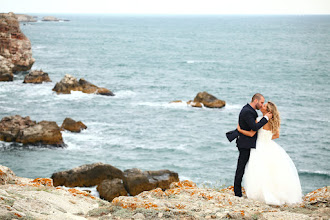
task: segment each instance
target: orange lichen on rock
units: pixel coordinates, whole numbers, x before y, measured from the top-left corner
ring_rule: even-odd
[[[37,178],[32,181],[30,182],[33,183],[34,186],[42,186],[40,185],[46,186],[53,187],[53,180],[49,178]]]
[[[170,189],[179,188],[195,188],[198,186],[193,182],[188,180],[184,180],[184,181],[175,182],[171,183],[170,188]]]
[[[89,198],[95,199],[95,197],[90,194],[86,192],[82,191],[72,188],[67,190],[69,191],[69,192],[73,194],[73,196],[82,195],[82,196],[91,197]]]
[[[154,203],[147,200],[140,199],[136,198],[128,197],[120,196],[122,197],[118,197],[112,200],[112,204],[116,206],[121,206],[122,208],[129,209],[127,208],[134,210],[138,208],[153,209],[157,209],[158,207],[158,205]]]

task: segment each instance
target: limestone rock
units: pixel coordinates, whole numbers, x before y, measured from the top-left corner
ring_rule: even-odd
[[[116,178],[111,180],[108,179],[104,180],[97,186],[97,190],[99,193],[101,198],[111,202],[115,197],[122,196],[127,196],[128,194],[124,186],[123,181],[124,180]]]
[[[98,185],[105,179],[109,179],[111,180],[116,178],[123,179],[123,172],[115,167],[107,164],[99,163],[95,163],[93,164],[89,164],[80,166],[76,168],[70,170],[53,173],[52,178],[55,186],[79,187],[86,187]]]
[[[202,103],[205,107],[212,108],[221,108],[225,106],[225,101],[217,99],[216,97],[206,92],[199,92],[194,99],[194,101],[192,102],[198,103]]]
[[[41,70],[33,70],[35,71],[30,71],[25,77],[23,83],[30,83],[39,84],[45,82],[51,82],[50,78],[49,77],[48,73],[46,73]]]
[[[32,56],[32,52],[30,40],[21,32],[18,21],[14,13],[1,13],[0,16],[0,80],[7,81],[12,79],[11,75],[16,72],[30,70],[35,60]]]
[[[7,184],[7,183],[15,180],[16,179],[16,175],[14,173],[10,168],[0,165],[0,185],[2,185]]]
[[[52,89],[58,94],[71,94],[71,91],[80,91],[84,93],[93,93],[97,94],[110,96],[114,96],[114,94],[109,90],[105,88],[102,88],[98,87],[82,78],[79,81],[74,77],[68,74],[65,75],[65,76],[60,82],[56,83],[55,87]]]
[[[61,20],[53,16],[46,16],[42,18],[42,21],[59,21]]]
[[[144,171],[144,172],[139,169],[135,168],[127,170],[124,171],[124,183],[125,187],[129,194],[133,196],[137,195],[142,192],[158,188],[162,188],[163,190],[168,189],[171,183],[174,182],[179,181],[178,174],[174,172],[168,170],[150,171]]]
[[[65,119],[62,124],[61,128],[65,130],[67,130],[73,132],[77,132],[77,133],[81,131],[82,130],[86,129],[88,127],[85,124],[80,121],[76,122],[76,121],[70,118],[65,118]]]
[[[35,17],[29,15],[23,14],[16,14],[16,18],[17,18],[19,22],[37,22],[37,19],[36,21]]]
[[[56,123],[51,121],[42,121],[38,123],[35,121],[31,121],[29,117],[22,117],[18,115],[13,116],[5,117],[0,121],[0,141],[23,143],[24,144],[32,144],[52,145],[57,147],[61,147],[65,146],[63,141],[62,136],[60,129]]]

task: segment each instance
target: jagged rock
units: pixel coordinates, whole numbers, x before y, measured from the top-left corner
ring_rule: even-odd
[[[123,181],[124,180],[116,178],[111,180],[108,179],[104,180],[97,186],[97,190],[99,193],[100,197],[108,201],[112,201],[115,197],[122,196],[127,196],[128,194],[124,186]]]
[[[46,73],[41,70],[33,70],[35,71],[30,71],[25,77],[23,83],[30,83],[39,84],[43,82],[51,82],[50,78],[49,77],[48,73]]]
[[[226,102],[222,100],[217,99],[216,97],[206,92],[199,92],[194,99],[194,101],[192,102],[196,103],[196,107],[200,107],[199,106],[197,103],[202,103],[205,107],[212,108],[221,108],[225,106]]]
[[[115,167],[107,164],[99,163],[95,163],[93,164],[89,164],[80,166],[76,168],[70,170],[58,172],[53,174],[51,178],[52,178],[55,186],[79,187],[86,187],[98,185],[105,179],[114,179],[116,178],[123,179],[123,172]]]
[[[61,128],[65,130],[67,130],[73,132],[77,132],[77,133],[81,131],[82,130],[87,129],[87,126],[83,123],[80,121],[76,122],[76,121],[70,118],[65,118],[65,119],[62,124]]]
[[[12,13],[0,13],[0,80],[7,81],[12,81],[13,79],[12,74],[16,72],[30,70],[35,60],[32,56],[31,44],[29,39],[21,32],[18,21],[15,14],[11,12]]]
[[[125,187],[129,194],[133,196],[137,195],[142,192],[158,188],[158,187],[164,189],[162,190],[168,189],[171,183],[174,182],[179,181],[178,174],[174,172],[168,170],[150,171],[144,171],[144,172],[139,169],[135,168],[127,170],[124,171],[124,183]]]
[[[31,121],[29,117],[22,117],[18,115],[13,116],[5,117],[0,121],[0,141],[23,143],[24,144],[33,144],[52,145],[58,147],[64,146],[64,144],[60,130],[56,122],[48,121],[42,121],[38,123],[35,121]]]
[[[23,14],[16,14],[16,18],[17,18],[19,22],[37,22],[37,19],[36,21],[35,17],[29,15]]]
[[[109,90],[105,88],[102,88],[98,87],[82,78],[79,81],[74,77],[68,74],[65,75],[65,76],[60,82],[56,83],[55,87],[52,89],[58,94],[71,94],[71,91],[81,91],[84,93],[93,93],[97,94],[110,96],[114,96],[114,94]]]
[[[15,174],[10,168],[0,165],[0,185],[4,185],[10,182],[15,180],[16,179],[16,175]]]

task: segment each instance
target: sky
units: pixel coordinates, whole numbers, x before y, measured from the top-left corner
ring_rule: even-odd
[[[87,0],[89,1],[81,0],[0,0],[0,12],[29,13],[100,13],[123,14],[330,14],[330,0]]]

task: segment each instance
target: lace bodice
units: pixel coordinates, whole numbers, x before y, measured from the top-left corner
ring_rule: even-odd
[[[273,133],[271,132],[273,131],[262,129],[264,128],[262,128],[258,130],[258,134],[257,141],[268,141],[272,140]]]

